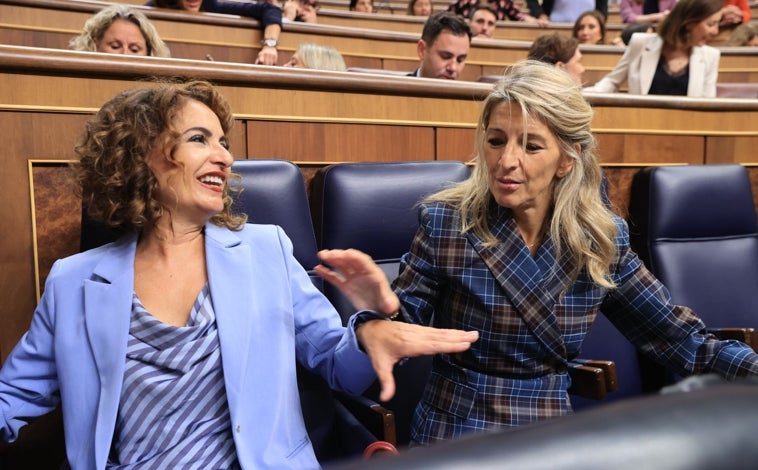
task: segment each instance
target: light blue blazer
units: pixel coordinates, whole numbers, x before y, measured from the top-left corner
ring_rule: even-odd
[[[628,82],[628,94],[648,95],[663,48],[663,41],[657,33],[635,33],[632,37],[626,51],[614,69],[607,75],[591,87],[586,88],[585,91],[606,93],[617,92],[624,82]],[[697,46],[692,48],[689,65],[689,79],[687,96],[706,98],[716,96],[716,86],[720,56],[720,51],[714,47],[706,46]]]
[[[237,233],[208,224],[206,231],[207,272],[219,334],[224,378],[237,454],[243,468],[318,468],[318,464],[304,426],[297,389],[295,360],[324,376],[333,388],[358,394],[376,378],[367,356],[360,350],[352,327],[343,328],[339,315],[315,287],[292,254],[292,243],[278,226],[247,225]],[[8,357],[0,373],[0,441],[13,441],[29,419],[50,411],[62,401],[67,456],[73,469],[105,469],[114,430],[122,387],[133,291],[136,234],[111,244],[57,261],[47,279],[44,293],[33,317],[31,327]]]

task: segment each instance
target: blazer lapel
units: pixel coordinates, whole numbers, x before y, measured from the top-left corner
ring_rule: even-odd
[[[115,424],[123,379],[132,301],[134,273],[133,269],[137,235],[133,234],[122,238],[111,247],[94,269],[92,278],[84,280],[84,306],[85,326],[100,381],[100,393],[95,434],[96,462],[105,464]]]
[[[694,47],[690,57],[688,91],[688,96],[701,96],[704,84],[705,68],[705,59],[702,47]]]
[[[497,212],[502,213],[498,217],[499,221],[491,224],[493,233],[501,242],[494,246],[486,247],[481,239],[472,232],[468,232],[466,236],[503,290],[506,296],[540,343],[552,354],[561,360],[566,358],[566,349],[556,317],[553,311],[560,293],[559,280],[540,271],[537,264],[532,258],[519,233],[514,220],[510,215],[502,214],[505,209],[499,208]],[[543,277],[547,278],[549,282],[543,282]],[[548,248],[544,246],[540,250]]]
[[[656,34],[644,47],[640,60],[640,89],[639,93],[644,94],[648,94],[660,59],[663,43]]]
[[[210,290],[219,333],[224,379],[232,419],[235,419],[237,407],[245,400],[249,401],[249,396],[244,398],[244,384],[247,370],[251,368],[260,371],[265,370],[266,352],[260,341],[253,341],[254,337],[265,338],[265,332],[260,330],[256,312],[257,306],[254,301],[255,295],[263,295],[262,291],[253,292],[255,282],[248,284],[251,279],[261,278],[256,285],[265,286],[265,273],[254,274],[261,269],[253,264],[250,246],[242,243],[239,237],[232,232],[209,224],[206,228],[206,260]]]

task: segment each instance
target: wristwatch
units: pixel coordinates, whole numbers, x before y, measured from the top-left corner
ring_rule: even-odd
[[[276,48],[278,43],[277,39],[273,38],[266,38],[261,41],[263,46]]]

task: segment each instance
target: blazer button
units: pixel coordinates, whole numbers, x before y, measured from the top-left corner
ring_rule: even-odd
[[[235,429],[237,433],[240,433],[241,431],[241,426],[238,424]]]

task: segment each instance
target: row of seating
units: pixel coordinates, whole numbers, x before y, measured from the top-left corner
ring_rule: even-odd
[[[754,287],[758,274],[752,265],[758,250],[755,210],[746,170],[738,165],[656,167],[643,171],[635,178],[630,216],[635,248],[661,279],[670,286],[675,302],[693,305],[710,326],[742,326],[736,337],[754,345],[754,308],[758,303]],[[468,176],[468,168],[457,162],[342,164],[325,168],[314,178],[310,200],[317,230],[314,234],[303,177],[298,167],[287,161],[252,160],[235,162],[234,171],[242,175],[243,192],[238,202],[253,223],[274,223],[282,226],[294,241],[296,258],[307,267],[314,266],[316,247],[357,247],[377,258],[392,278],[397,272],[397,254],[405,251],[416,226],[413,204],[424,195],[451,181],[460,181]],[[400,395],[392,402],[380,406],[370,400],[336,400],[320,379],[300,369],[298,377],[304,413],[310,434],[322,462],[360,453],[382,438],[401,444],[407,442],[410,413],[420,394],[428,364],[421,359],[396,369]],[[619,390],[609,395],[607,401],[639,395],[646,390],[643,371],[634,349],[601,315],[585,340],[584,356],[611,358],[617,365]],[[112,239],[113,233],[98,239],[94,236],[99,228],[84,224],[82,232],[83,249]],[[331,292],[330,296],[344,316],[353,312]],[[575,408],[598,403],[573,397]]]
[[[750,310],[758,304],[758,292],[753,288],[758,276],[754,261],[758,251],[758,231],[749,178],[741,165],[698,165],[649,168],[640,172],[635,179],[630,215],[633,244],[645,263],[670,287],[675,302],[693,306],[710,327],[743,327],[726,334],[755,346],[755,316]],[[308,270],[317,264],[317,248],[357,248],[371,255],[392,280],[397,274],[400,257],[407,251],[417,227],[415,204],[426,195],[469,177],[469,168],[461,162],[445,161],[339,164],[320,169],[312,179],[310,199],[299,167],[284,160],[243,160],[234,162],[233,171],[241,175],[242,190],[237,209],[247,213],[251,222],[279,224],[293,241],[296,259]],[[373,440],[384,440],[401,446],[408,443],[412,411],[420,397],[431,366],[430,357],[416,358],[395,369],[399,393],[389,402],[378,406],[378,387],[371,387],[360,406],[341,397],[352,413],[357,413],[373,437],[347,449],[335,449],[332,431],[338,427],[333,409],[323,405],[330,402],[328,393],[313,375],[301,370],[301,399],[316,448],[325,459],[354,454]],[[658,390],[664,384],[665,374],[637,356],[635,348],[603,317],[599,315],[585,342],[583,356],[607,359],[606,365],[616,369],[610,373],[593,362],[589,368],[605,391],[618,390],[607,397],[612,401]],[[345,322],[355,310],[338,290],[314,277],[314,281],[335,306]],[[82,250],[112,239],[114,234],[100,232],[102,228],[83,223]],[[574,395],[572,399],[577,410],[598,402]]]

